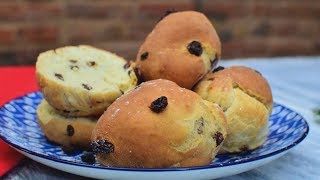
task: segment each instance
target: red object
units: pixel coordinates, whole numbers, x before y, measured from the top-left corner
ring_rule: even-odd
[[[26,67],[0,67],[0,81],[1,85],[0,92],[0,106],[6,103],[15,98],[23,95],[27,93],[37,91],[38,89],[35,78],[35,68],[30,66]],[[7,145],[4,141],[0,140],[0,177],[3,175],[16,165],[17,165],[19,161],[24,157],[22,155]]]

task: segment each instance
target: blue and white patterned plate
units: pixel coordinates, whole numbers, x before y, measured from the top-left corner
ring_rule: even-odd
[[[149,169],[105,167],[97,163],[93,165],[89,165],[81,161],[82,152],[78,152],[71,155],[66,155],[58,146],[51,144],[46,140],[37,123],[36,112],[37,105],[41,102],[42,96],[41,92],[34,92],[13,100],[1,107],[0,112],[0,136],[5,142],[30,158],[47,165],[64,171],[84,176],[96,178],[121,178],[121,179],[133,177],[140,179],[174,179],[178,178],[187,179],[201,179],[216,178],[240,173],[262,165],[281,156],[304,139],[308,133],[309,128],[307,123],[302,116],[291,110],[279,104],[275,104],[270,119],[269,127],[270,133],[265,143],[260,147],[253,151],[242,154],[230,154],[218,155],[215,160],[206,166],[202,166],[183,168]]]

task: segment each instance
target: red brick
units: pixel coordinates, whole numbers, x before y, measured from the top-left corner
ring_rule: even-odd
[[[121,20],[123,21],[117,20],[111,20],[107,21],[99,20],[94,21],[90,20],[79,20],[75,21],[74,19],[69,19],[66,24],[66,26],[64,35],[68,42],[75,44],[87,43],[109,41],[120,41],[125,40],[123,41],[132,40],[144,40],[147,35],[153,28],[156,22],[150,21],[137,21]],[[77,29],[77,31],[74,30]]]
[[[265,36],[269,35],[271,30],[271,26],[269,22],[270,21],[261,20],[263,21],[258,22],[260,23],[254,23],[257,24],[256,26],[252,28],[252,33],[257,36]]]
[[[119,3],[110,3],[108,6],[107,12],[107,18],[118,19],[127,20],[131,20],[135,18],[136,18],[137,12],[137,5],[136,3],[132,1],[128,1],[127,3],[121,3],[120,4],[118,0],[117,2]]]
[[[269,53],[273,55],[274,56],[285,56],[306,55],[310,55],[314,53],[313,46],[313,41],[303,38],[294,38],[296,37],[289,38],[283,37],[285,38],[275,37],[277,38],[273,38],[268,41],[268,45]]]
[[[250,7],[248,3],[245,2],[247,1],[234,1],[228,0],[224,1],[210,0],[204,0],[203,2],[202,9],[203,7],[202,11],[209,17],[218,20],[224,20],[227,18],[242,16],[249,16],[248,12]]]
[[[274,20],[270,22],[271,29],[269,33],[281,36],[293,36],[298,37],[311,38],[318,37],[320,34],[319,30],[320,28],[320,24],[318,19],[313,20],[309,20],[297,21],[294,19],[284,19],[280,20]]]
[[[101,37],[105,40],[114,40],[114,41],[128,40],[129,38],[129,33],[131,29],[129,27],[129,22],[125,21],[118,21],[111,23],[104,28],[103,31],[103,37]]]
[[[129,18],[133,17],[136,11],[135,4],[134,2],[120,3],[122,2],[114,3],[107,1],[98,1],[94,3],[88,1],[84,2],[80,2],[76,1],[77,2],[67,2],[66,7],[66,13],[71,17],[95,18],[99,18],[102,19],[107,17],[109,18],[113,17],[114,18]]]
[[[123,57],[128,60],[135,60],[137,53],[139,48],[142,43],[142,41],[119,41],[115,42],[105,42],[92,44],[100,48],[113,52],[122,57]]]
[[[76,17],[84,17],[103,18],[107,16],[107,5],[105,4],[101,5],[97,5],[92,3],[68,3],[67,6],[67,12],[69,16]]]
[[[319,55],[320,49],[320,40],[318,39],[314,42],[313,47],[314,51],[318,53],[314,53],[318,55]]]
[[[16,55],[16,60],[17,64],[22,65],[34,65],[37,59],[38,55],[42,52],[59,47],[58,45],[52,45],[44,44],[46,45],[42,45],[24,46],[20,46],[15,49]]]
[[[157,18],[159,19],[164,15],[166,11],[174,9],[174,10],[181,11],[190,10],[194,10],[194,5],[191,0],[187,0],[183,1],[177,1],[179,2],[171,1],[164,1],[166,2],[160,1],[148,1],[140,3],[138,8],[139,10],[139,14],[145,17]]]
[[[233,35],[232,31],[227,29],[223,29],[225,30],[221,30],[217,32],[219,36],[221,42],[224,43],[229,41],[233,39],[234,38]]]
[[[63,3],[59,1],[51,1],[47,2],[39,1],[35,1],[31,3],[27,3],[28,18],[30,19],[34,19],[38,20],[39,19],[43,19],[54,18],[54,19],[62,15],[64,9],[63,8]]]
[[[222,58],[233,58],[250,57],[254,57],[269,56],[266,43],[262,40],[258,39],[252,39],[246,38],[248,39],[238,39],[227,42],[223,44],[222,45]]]
[[[312,20],[314,19],[308,20],[298,21],[295,19],[289,18],[285,18],[269,19],[267,20],[263,18],[259,18],[248,24],[247,25],[252,27],[248,28],[251,29],[251,33],[257,36],[270,36],[291,37],[299,37],[310,38],[317,37],[319,34],[320,25],[317,20]]]
[[[100,40],[103,33],[104,24],[101,23],[101,21],[80,20],[73,19],[67,19],[69,20],[65,21],[64,33],[65,38],[68,43],[76,44],[91,43],[97,41],[99,41],[99,38]]]
[[[157,21],[153,20],[147,20],[147,19],[143,21],[134,21],[128,22],[129,24],[129,38],[133,40],[144,40],[151,31],[152,31],[154,27],[157,23]]]
[[[303,1],[292,1],[294,2],[289,1],[285,2],[286,1],[274,3],[266,2],[260,2],[262,1],[258,2],[252,3],[252,14],[253,16],[274,17],[279,17],[302,18],[312,18],[316,19],[320,18],[320,2],[318,1],[311,1],[307,2]]]
[[[249,17],[234,17],[236,18],[231,18],[225,21],[217,21],[219,22],[214,24],[214,25],[219,35],[223,36],[224,35],[219,32],[228,31],[229,36],[230,35],[235,39],[242,38],[246,37],[252,33],[252,30],[254,26],[257,22],[251,18]],[[221,37],[223,41],[224,38]]]
[[[6,51],[0,51],[0,66],[9,65],[14,65],[18,64],[15,51],[13,50],[10,50]]]
[[[235,40],[222,44],[222,57],[225,58],[253,57],[284,56],[309,55],[317,54],[315,47],[314,42],[303,38],[270,37],[262,38],[257,38],[249,37],[245,39],[239,39]]]
[[[16,29],[12,28],[0,28],[0,45],[10,45],[14,44],[14,43],[16,39]]]
[[[130,30],[132,30],[128,21],[108,21],[98,20],[100,21],[80,20],[76,21],[69,20],[66,26],[65,35],[64,35],[66,38],[68,42],[75,43],[75,44],[80,43],[86,43],[106,41],[111,41],[128,40],[130,37]],[[77,31],[74,30],[77,29]]]
[[[13,2],[1,2],[0,5],[0,20],[18,20],[25,19],[26,17],[27,10],[27,6],[23,3]]]
[[[28,42],[43,43],[53,43],[58,41],[59,35],[59,31],[58,27],[50,25],[45,26],[44,25],[38,26],[21,27],[19,31],[20,38]]]

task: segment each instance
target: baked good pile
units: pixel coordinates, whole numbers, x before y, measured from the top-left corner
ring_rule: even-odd
[[[154,168],[184,167],[208,165],[218,153],[243,153],[254,149],[262,145],[268,136],[268,121],[273,105],[272,93],[267,80],[258,72],[248,67],[236,66],[226,68],[216,67],[221,54],[221,45],[218,35],[211,23],[204,14],[192,10],[182,12],[172,12],[161,19],[140,47],[135,62],[128,61],[110,52],[89,46],[68,46],[41,53],[38,57],[36,65],[36,75],[38,84],[43,95],[43,99],[37,110],[37,115],[40,127],[48,140],[58,144],[68,154],[72,154],[75,149],[79,149],[88,151],[81,157],[84,162],[91,164],[97,160],[101,165],[117,167]]]
[[[37,110],[37,115],[40,126],[47,138],[51,141],[62,145],[66,150],[77,146],[81,148],[91,149],[90,143],[91,133],[99,117],[112,102],[123,94],[132,89],[137,85],[137,78],[134,72],[134,67],[129,64],[122,58],[114,54],[88,46],[69,46],[41,53],[38,57],[36,65],[36,76],[39,87],[44,97]]]

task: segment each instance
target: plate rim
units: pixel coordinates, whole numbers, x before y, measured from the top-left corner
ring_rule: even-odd
[[[0,132],[0,138],[6,143],[12,147],[19,150],[29,154],[43,158],[49,160],[60,163],[64,163],[70,165],[83,167],[88,168],[108,170],[119,171],[147,172],[158,172],[181,171],[189,171],[198,170],[213,169],[236,165],[243,164],[267,158],[291,149],[302,142],[308,134],[310,129],[308,123],[304,117],[299,113],[286,106],[285,106],[280,103],[275,102],[273,103],[280,106],[290,111],[295,113],[301,117],[304,123],[305,132],[295,141],[293,143],[279,149],[275,151],[253,158],[248,158],[231,163],[220,163],[212,165],[198,166],[187,167],[167,168],[133,168],[119,167],[101,166],[97,166],[86,164],[81,164],[74,162],[46,155],[41,154],[37,152],[29,150],[18,145],[10,141],[4,136]],[[38,94],[36,93],[43,94],[39,91],[32,91],[34,92],[29,92],[17,97],[7,101],[0,106],[1,111],[7,103],[8,104],[13,101],[20,99],[30,94]]]

